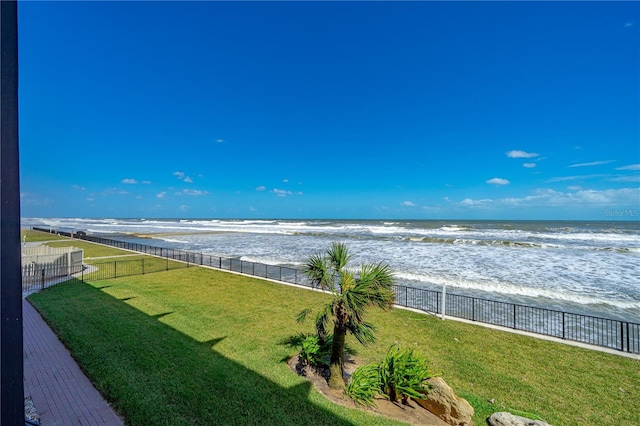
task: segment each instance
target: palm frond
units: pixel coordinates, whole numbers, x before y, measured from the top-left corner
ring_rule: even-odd
[[[393,290],[394,278],[392,273],[386,264],[380,263],[378,264],[371,264],[363,265],[360,272],[357,285],[355,286],[354,291],[362,294],[362,297],[366,299],[369,305],[377,306],[383,309],[390,309],[395,300],[395,294]]]
[[[333,268],[335,272],[340,272],[346,267],[352,256],[348,253],[348,248],[345,243],[333,242],[330,248],[326,249],[326,253]]]
[[[296,317],[296,321],[299,323],[300,323],[306,320],[306,317],[311,310],[312,309],[307,308],[300,312]]]
[[[315,325],[317,333],[320,337],[325,338],[328,334],[327,325],[328,327],[329,320],[332,316],[332,308],[331,304],[327,304],[324,309],[319,312],[316,318]]]
[[[340,271],[338,276],[339,286],[341,293],[347,292],[357,284],[357,281],[354,274],[345,269]]]
[[[358,323],[353,323],[349,325],[348,329],[351,334],[364,346],[375,341],[375,328],[372,324],[365,322]]]
[[[362,265],[360,273],[360,280],[370,282],[373,286],[380,287],[391,287],[395,282],[394,276],[388,264],[382,262],[375,264],[368,264]]]
[[[333,288],[333,275],[329,269],[326,258],[320,254],[314,254],[308,259],[303,268],[303,272],[311,279],[313,287],[319,287],[323,289]]]

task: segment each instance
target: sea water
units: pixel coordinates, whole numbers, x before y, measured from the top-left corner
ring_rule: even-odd
[[[62,230],[85,231],[94,235],[272,265],[301,267],[308,257],[323,250],[335,241],[346,243],[353,255],[352,265],[357,268],[361,263],[386,262],[394,272],[398,284],[440,291],[445,285],[447,293],[452,293],[640,323],[640,222],[526,221],[427,221],[315,220],[245,220],[22,218],[22,227],[39,226]]]

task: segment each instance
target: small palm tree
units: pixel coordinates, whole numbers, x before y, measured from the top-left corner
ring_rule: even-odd
[[[334,242],[324,253],[311,256],[305,264],[304,272],[312,281],[313,285],[332,292],[333,298],[316,316],[316,328],[319,336],[323,339],[328,335],[329,322],[333,321],[333,341],[330,362],[330,373],[329,387],[334,388],[345,388],[344,377],[345,339],[347,333],[352,334],[362,345],[374,341],[374,327],[363,319],[367,307],[372,306],[389,310],[394,302],[395,296],[392,287],[394,283],[393,275],[388,266],[383,263],[362,265],[357,273],[346,269],[351,257],[345,244]],[[311,310],[307,309],[298,314],[298,321],[303,321]]]

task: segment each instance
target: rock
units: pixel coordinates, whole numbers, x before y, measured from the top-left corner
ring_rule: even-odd
[[[547,423],[543,421],[529,419],[506,412],[496,412],[491,415],[488,420],[488,424],[491,426],[552,426]]]
[[[25,412],[25,423],[27,420],[30,424],[39,425],[40,423],[40,417],[37,412],[33,403],[32,398],[29,396],[24,398]]]
[[[431,385],[431,389],[425,393],[425,400],[416,399],[415,402],[447,423],[454,426],[469,426],[473,425],[472,419],[474,412],[473,407],[465,400],[457,396],[451,387],[440,377],[435,377],[426,381]]]

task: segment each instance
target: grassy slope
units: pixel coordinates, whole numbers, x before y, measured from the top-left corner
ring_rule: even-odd
[[[320,395],[311,391],[308,383],[291,372],[283,361],[293,351],[280,343],[288,334],[270,322],[271,317],[288,317],[286,306],[267,307],[251,296],[246,304],[232,299],[241,295],[230,290],[242,286],[243,278],[234,275],[191,269],[100,282],[96,284],[108,286],[101,291],[83,283],[68,284],[32,296],[31,300],[43,312],[98,388],[132,425],[162,424],[291,424],[372,424],[389,425],[393,422],[330,404]],[[224,277],[224,284],[215,289],[218,277]],[[276,294],[281,290],[278,285],[271,285]]]
[[[28,242],[51,241],[56,240],[71,240],[66,237],[48,233],[44,232],[24,229],[21,229],[20,242],[23,243],[25,235],[27,237],[26,240]]]
[[[370,416],[330,404],[289,371],[283,360],[296,351],[281,343],[298,331],[311,331],[312,324],[296,325],[295,314],[305,307],[320,306],[326,296],[318,293],[217,271],[191,268],[93,283],[102,290],[83,284],[66,285],[32,295],[30,299],[58,332],[100,390],[132,424],[162,424],[171,419],[171,424],[222,422],[230,424],[252,423],[259,418],[262,424],[296,424],[305,423],[328,424],[373,424]],[[480,425],[491,412],[508,410],[534,414],[555,425],[640,425],[637,397],[640,392],[640,363],[635,360],[511,334],[395,309],[389,313],[371,312],[370,320],[378,326],[378,343],[366,348],[350,342],[364,361],[379,360],[392,342],[415,348],[431,360],[433,366],[458,393],[469,400],[476,410],[475,422]]]
[[[73,246],[84,250],[84,258],[110,256],[129,255],[133,252],[125,250],[84,241],[38,231],[28,230],[23,229],[21,232],[21,243],[26,235],[26,242],[38,242],[47,241],[46,245],[52,247],[66,247]]]
[[[640,418],[635,410],[627,411],[635,405],[629,398],[638,392],[638,362],[608,355],[449,321],[442,322],[432,317],[396,310],[392,314],[372,312],[371,318],[379,327],[379,343],[368,348],[355,346],[366,361],[378,360],[392,341],[415,347],[431,359],[435,370],[442,371],[446,380],[476,407],[476,420],[481,421],[493,411],[504,409],[537,415],[547,420],[554,419],[557,424],[628,424],[640,424]],[[197,301],[189,302],[194,306],[202,305],[199,311],[186,313],[193,327],[202,328],[202,312],[221,302],[227,310],[233,307],[231,321],[235,323],[238,319],[239,312],[259,310],[265,308],[242,297],[247,286],[258,286],[260,293],[251,287],[251,294],[287,309],[270,320],[267,329],[260,332],[269,339],[276,339],[274,328],[288,330],[287,335],[294,334],[289,330],[300,328],[290,320],[302,308],[315,304],[319,306],[322,295],[275,285],[286,293],[276,297],[262,287],[271,284],[227,274],[213,276],[211,271],[191,282],[191,276],[177,272],[170,276],[132,277],[116,281],[120,298],[127,298],[127,291],[135,290],[132,297],[142,300],[139,293],[145,288],[156,289],[145,295],[144,300],[163,300],[150,304],[168,303],[165,299],[184,296],[173,294],[175,283],[194,294]],[[87,256],[111,256],[130,252],[34,231],[26,231],[28,242],[60,238],[66,241],[50,244],[57,246],[82,245]],[[202,297],[203,285],[226,286],[222,292],[231,298],[212,300]],[[255,339],[254,334],[242,335],[241,339]],[[300,302],[288,307],[293,297]],[[238,357],[244,358],[248,355],[240,350]],[[151,263],[146,263],[145,271],[151,270]],[[488,404],[488,399],[495,399],[496,405]],[[280,298],[287,303],[283,306]]]

